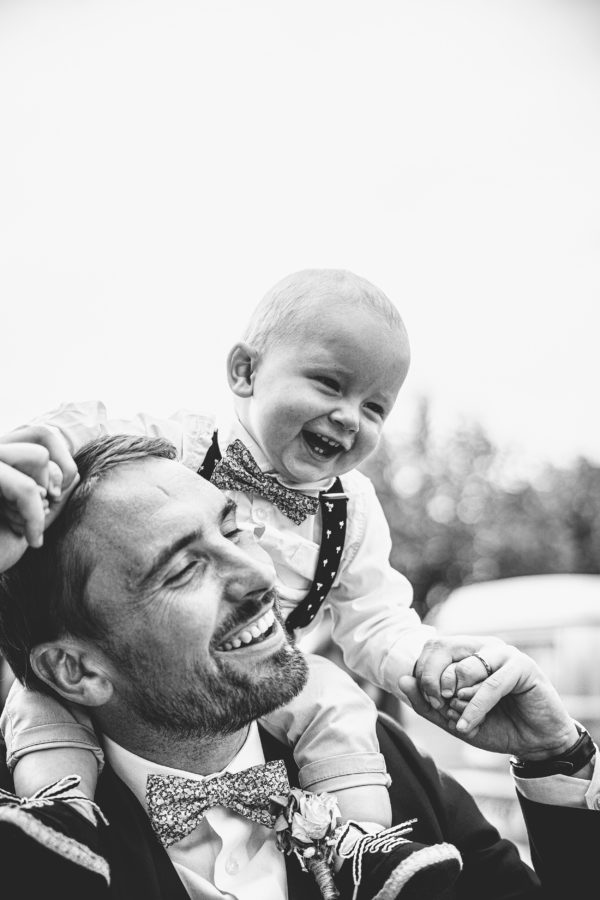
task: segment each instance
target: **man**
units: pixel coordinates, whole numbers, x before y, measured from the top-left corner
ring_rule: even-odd
[[[61,516],[47,534],[42,549],[30,551],[5,577],[0,599],[3,650],[17,676],[30,683],[45,684],[74,705],[93,710],[96,727],[104,736],[107,762],[95,796],[110,825],[92,826],[63,798],[20,804],[9,799],[0,818],[0,850],[4,884],[14,882],[22,898],[43,890],[69,897],[154,898],[217,897],[311,898],[319,893],[291,856],[285,864],[268,829],[221,807],[206,811],[194,832],[164,846],[164,822],[155,807],[150,825],[145,788],[147,775],[187,775],[193,780],[227,769],[238,771],[272,759],[285,758],[292,783],[295,774],[289,751],[256,730],[255,719],[302,688],[305,666],[274,615],[273,572],[269,562],[247,534],[237,531],[233,508],[216,489],[176,462],[166,443],[133,438],[109,438],[95,442],[77,458],[80,480]],[[383,721],[379,736],[392,779],[404,785],[401,797],[392,789],[395,823],[416,817],[413,839],[426,843],[453,842],[462,853],[464,868],[449,897],[538,897],[540,885],[510,844],[500,839],[463,790],[422,757],[393,723]],[[562,755],[580,736],[557,696],[531,661],[502,646],[488,646],[498,683],[489,678],[488,692],[511,693],[482,723],[474,743],[532,758]],[[589,811],[525,802],[548,897],[559,883],[572,888],[590,873],[600,819]],[[230,650],[232,636],[261,620],[260,636],[249,644]],[[437,665],[434,647],[420,679],[429,678]],[[421,704],[415,683],[404,685],[417,709]],[[448,715],[471,714],[457,698]],[[342,897],[351,896],[353,886],[342,875]],[[546,814],[556,819],[556,829],[544,827]]]

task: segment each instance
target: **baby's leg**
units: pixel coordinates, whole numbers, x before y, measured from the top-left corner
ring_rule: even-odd
[[[379,750],[375,727],[378,712],[369,697],[339,667],[320,657],[308,655],[309,675],[307,685],[297,698],[260,721],[277,738],[293,746],[301,786],[305,791],[335,793],[344,823],[339,826],[334,836],[335,864],[342,895],[352,895],[362,900],[379,897],[395,900],[399,895],[441,900],[460,872],[461,862],[459,851],[451,844],[424,845],[407,839],[412,823],[400,823],[392,827],[392,810],[387,788],[390,783],[384,759]]]
[[[6,743],[8,768],[13,771],[15,790],[19,796],[28,797],[49,784],[69,775],[77,774],[81,780],[74,793],[93,799],[98,775],[103,765],[103,755],[90,719],[79,709],[65,705],[49,695],[26,689],[16,680],[10,689],[0,721],[0,726]]]
[[[309,678],[306,686],[299,696],[261,721],[267,731],[281,741],[294,747],[294,756],[299,769],[300,786],[308,791],[335,793],[343,818],[388,827],[391,823],[391,809],[388,788],[390,781],[376,735],[377,710],[370,698],[342,669],[322,657],[306,654],[309,665]]]

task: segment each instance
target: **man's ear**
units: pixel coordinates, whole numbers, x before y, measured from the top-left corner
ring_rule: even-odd
[[[113,684],[106,665],[98,651],[70,638],[62,638],[54,641],[38,645],[31,651],[30,660],[32,668],[38,678],[68,701],[91,707],[101,706],[109,701],[113,693]]]
[[[239,397],[251,397],[253,392],[253,376],[258,358],[258,352],[246,343],[238,342],[232,347],[227,360],[227,374],[229,386],[234,394]]]

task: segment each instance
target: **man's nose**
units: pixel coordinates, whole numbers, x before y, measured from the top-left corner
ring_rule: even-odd
[[[240,601],[246,599],[249,595],[265,593],[273,588],[276,582],[276,574],[271,558],[252,538],[248,538],[242,543],[231,547],[231,553],[227,565],[227,592],[231,600]]]
[[[347,432],[355,433],[359,431],[360,423],[360,415],[358,405],[350,401],[346,401],[337,406],[335,410],[330,415],[331,420],[336,424],[341,426]]]

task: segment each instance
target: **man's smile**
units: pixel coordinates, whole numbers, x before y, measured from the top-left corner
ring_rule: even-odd
[[[229,634],[226,638],[216,649],[220,651],[230,651],[255,644],[262,643],[274,633],[274,626],[276,622],[273,610],[269,609],[258,618],[249,624],[245,623]]]

